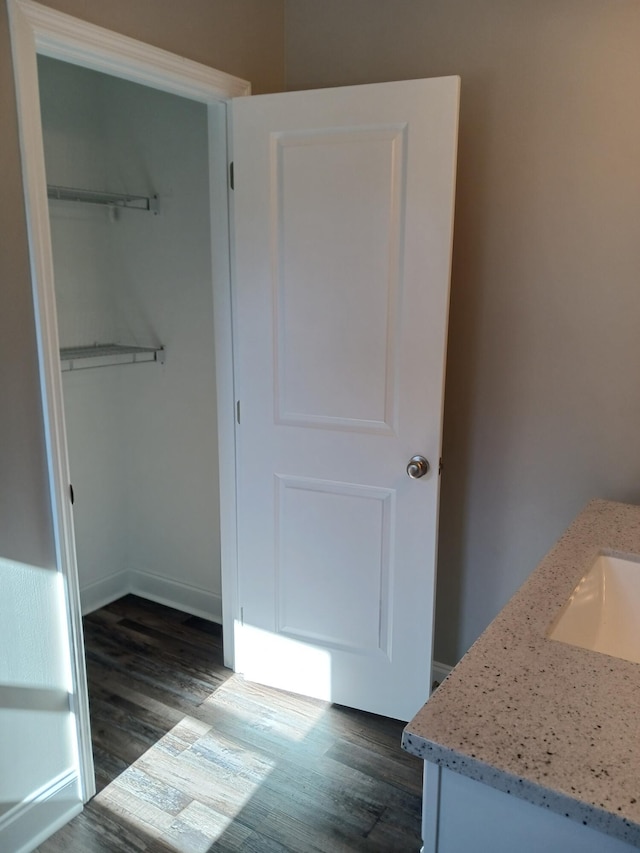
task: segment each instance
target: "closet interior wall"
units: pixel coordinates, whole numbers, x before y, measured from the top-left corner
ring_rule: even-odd
[[[207,112],[204,105],[59,61],[39,57],[39,79],[48,184],[159,197],[159,214],[72,202],[50,201],[58,325],[61,348],[105,342],[166,347],[166,362],[77,369],[63,373],[66,427],[75,504],[76,543],[83,612],[88,612],[129,591],[220,621],[221,615],[219,508],[208,166]]]

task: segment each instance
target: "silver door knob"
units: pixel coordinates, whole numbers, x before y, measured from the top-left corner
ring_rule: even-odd
[[[420,455],[416,455],[410,459],[406,469],[408,476],[413,479],[417,479],[422,477],[429,471],[430,465],[426,458]]]

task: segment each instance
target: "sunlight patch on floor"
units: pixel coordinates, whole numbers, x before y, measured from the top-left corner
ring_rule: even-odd
[[[198,707],[199,719],[187,715],[134,763],[95,797],[93,804],[116,820],[149,837],[159,838],[177,853],[206,853],[221,836],[237,845],[251,835],[253,829],[233,821],[275,768],[276,762],[266,757],[264,752],[250,747],[252,733],[267,734],[282,743],[282,752],[286,754],[287,744],[300,741],[311,731],[326,710],[326,704],[314,700],[302,701],[300,710],[292,712],[284,697],[280,708],[277,692],[245,682],[242,677],[234,675]],[[247,733],[240,743],[233,731]]]
[[[153,837],[159,837],[179,853],[197,853],[208,850],[213,842],[222,835],[276,764],[212,731],[212,726],[186,715],[177,725],[101,792],[94,800],[95,805],[112,813],[119,820]]]

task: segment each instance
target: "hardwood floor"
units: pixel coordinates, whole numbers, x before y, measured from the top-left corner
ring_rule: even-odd
[[[44,853],[195,853],[235,851],[262,853],[339,853],[343,851],[416,851],[420,850],[421,762],[400,750],[402,723],[250,684],[223,667],[220,627],[200,619],[130,595],[85,618],[85,639],[98,793],[80,815],[37,849]]]

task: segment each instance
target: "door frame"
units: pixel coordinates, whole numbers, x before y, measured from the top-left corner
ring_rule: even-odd
[[[234,668],[234,621],[237,615],[237,587],[235,397],[233,363],[232,265],[230,248],[231,228],[228,159],[227,100],[251,94],[249,82],[41,5],[31,0],[7,0],[13,58],[33,298],[34,302],[50,496],[57,566],[65,581],[73,682],[72,711],[77,718],[79,779],[82,797],[85,802],[95,793],[95,787],[80,598],[72,508],[69,492],[69,467],[59,355],[58,331],[37,67],[37,53],[207,104],[208,117],[212,270],[214,314],[212,331],[215,343],[220,492],[224,499],[220,501],[222,600],[225,665]]]

